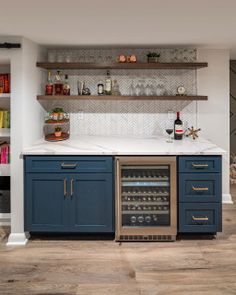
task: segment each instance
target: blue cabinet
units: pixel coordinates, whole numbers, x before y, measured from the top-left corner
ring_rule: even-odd
[[[222,185],[221,162],[221,156],[182,156],[178,158],[178,233],[189,233],[193,232],[202,233],[214,233],[222,231]]]
[[[33,232],[59,232],[108,233],[114,232],[114,206],[112,157],[56,157],[26,156],[25,159],[25,230]],[[86,167],[86,160],[89,162]]]
[[[47,231],[58,232],[64,232],[68,230],[68,204],[66,201],[66,195],[64,195],[64,191],[66,183],[68,178],[66,174],[32,173],[28,173],[25,178],[25,230],[30,231],[42,231],[49,232]]]
[[[113,210],[112,185],[112,173],[101,173],[97,174],[93,173],[86,174],[74,175],[71,178],[70,183],[72,191],[71,196],[70,205],[71,203],[71,230],[77,232],[111,232],[114,230],[113,225],[113,218],[112,214]]]

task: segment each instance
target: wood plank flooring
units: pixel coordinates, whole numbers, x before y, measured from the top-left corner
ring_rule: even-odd
[[[196,295],[219,295],[236,294],[236,204],[232,205],[224,205],[223,216],[223,233],[218,234],[214,240],[203,236],[195,237],[183,237],[176,242],[160,243],[124,243],[120,245],[114,241],[49,239],[34,238],[24,247],[6,247],[5,243],[9,228],[0,228],[0,295],[15,294],[19,295],[24,294],[50,294],[111,295],[151,295],[168,294],[183,295],[187,294]],[[235,201],[236,201],[236,186],[232,189]]]

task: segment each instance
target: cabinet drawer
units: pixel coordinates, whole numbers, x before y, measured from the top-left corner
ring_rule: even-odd
[[[221,173],[191,173],[187,174],[183,173],[179,173],[179,202],[221,202],[222,193],[221,182]]]
[[[184,232],[213,233],[217,232],[222,231],[222,224],[221,207],[220,203],[216,204],[196,203],[185,203],[179,205],[179,232],[185,233]]]
[[[62,156],[64,157],[56,156],[25,156],[25,171],[33,173],[36,172],[48,172],[46,173],[55,172],[59,173],[72,172],[77,172],[77,173],[81,172],[85,173],[88,172],[112,172],[112,157],[96,156],[98,157],[90,156],[85,157],[81,156]]]
[[[194,172],[198,173],[207,172],[221,172],[221,156],[190,156],[192,157],[181,156],[178,160],[179,168],[179,172]]]

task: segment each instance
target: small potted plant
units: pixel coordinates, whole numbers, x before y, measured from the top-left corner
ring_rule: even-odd
[[[51,114],[52,118],[52,119],[57,121],[59,120],[63,120],[65,112],[64,112],[63,108],[62,108],[56,107],[58,108],[53,109]]]
[[[149,52],[147,55],[148,63],[155,63],[159,62],[160,53],[153,52]]]
[[[56,126],[55,129],[54,133],[55,137],[61,137],[62,133],[62,128],[60,126]]]

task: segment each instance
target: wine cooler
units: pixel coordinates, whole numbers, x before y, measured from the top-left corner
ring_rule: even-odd
[[[176,196],[176,157],[143,157],[124,157],[116,157],[116,241],[168,241],[175,240],[177,232],[176,211],[177,211]]]

